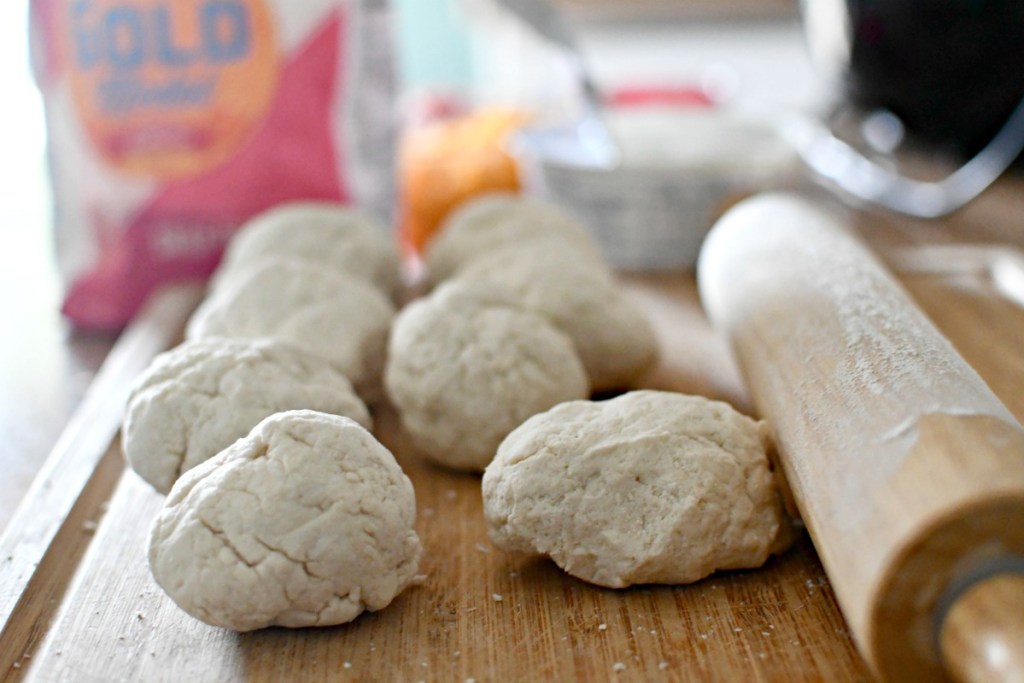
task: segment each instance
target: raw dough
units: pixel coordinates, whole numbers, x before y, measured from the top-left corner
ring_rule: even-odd
[[[589,390],[586,375],[569,339],[541,316],[519,308],[498,290],[478,291],[453,283],[441,286],[428,297],[413,302],[396,317],[390,340],[384,387],[400,414],[402,424],[425,456],[438,463],[461,470],[480,471],[491,461],[501,440],[525,419],[562,401],[587,397]]]
[[[267,339],[250,341],[213,337],[188,341],[158,356],[137,380],[129,399],[122,435],[123,452],[132,468],[158,491],[167,493],[179,475],[213,456],[247,433],[261,420],[280,411],[305,408],[351,417],[369,430],[372,424],[367,408],[355,394],[349,381],[325,360],[284,342]]]
[[[437,237],[430,242],[424,256],[428,280],[435,285],[453,276],[461,269],[476,259],[506,245],[535,241],[551,241],[570,245],[579,257],[601,262],[602,258],[599,250],[586,228],[560,208],[540,199],[511,194],[496,193],[477,198],[462,205],[446,219]]]
[[[298,201],[283,204],[257,215],[244,225],[232,238],[211,284],[211,289],[218,289],[252,267],[265,261],[285,258],[318,263],[339,271],[360,277],[374,284],[392,298],[398,293],[401,283],[399,258],[395,244],[386,227],[369,214],[352,207],[324,201]]]
[[[492,541],[509,551],[550,556],[566,572],[597,585],[619,588],[639,583],[683,584],[696,581],[717,570],[760,567],[772,553],[783,551],[793,537],[766,451],[766,426],[740,414],[724,403],[670,392],[636,391],[605,402],[571,401],[528,420],[505,439],[482,481],[484,507]]]
[[[415,499],[412,485],[390,452],[357,423],[347,418],[302,410],[276,414],[259,423],[249,435],[179,478],[150,531],[149,562],[155,580],[185,612],[211,625],[246,631],[274,625],[290,627],[325,626],[349,622],[365,610],[381,610],[415,579],[422,548],[415,530]]]
[[[475,260],[462,269],[455,279],[478,288],[501,287],[511,292],[519,304],[546,317],[571,338],[587,371],[593,391],[601,391],[630,388],[657,361],[658,349],[657,342],[649,321],[631,302],[610,270],[589,258],[576,256],[567,249],[549,243],[529,243],[507,246]]]
[[[364,400],[373,402],[378,396],[389,327],[395,311],[388,298],[376,288],[363,280],[316,264],[282,260],[266,262],[246,272],[228,286],[216,292],[201,304],[188,323],[185,336],[190,339],[218,336],[249,339],[267,337],[288,341],[326,359],[349,379]]]

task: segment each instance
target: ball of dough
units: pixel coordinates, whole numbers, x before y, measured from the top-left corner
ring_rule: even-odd
[[[213,337],[188,341],[156,357],[138,379],[129,398],[122,434],[122,450],[131,467],[157,490],[165,494],[182,473],[212,457],[248,432],[263,419],[283,410],[306,408],[350,417],[368,429],[373,425],[367,408],[355,394],[348,379],[325,360],[287,343],[266,339],[250,341]]]
[[[502,438],[527,418],[560,402],[587,397],[589,390],[586,375],[569,339],[538,314],[522,310],[498,292],[473,291],[455,284],[445,284],[428,297],[408,305],[396,319],[391,333],[384,387],[398,411],[404,428],[413,437],[419,451],[435,462],[458,470],[481,471],[491,461]]]
[[[385,226],[369,214],[352,207],[324,201],[297,201],[280,205],[251,218],[231,239],[211,284],[211,289],[218,289],[255,265],[265,261],[285,258],[317,263],[362,278],[376,286],[392,298],[397,294],[401,285],[400,262],[395,243]]]
[[[246,631],[274,625],[289,627],[326,626],[349,622],[365,610],[381,610],[415,579],[422,548],[415,530],[415,499],[412,485],[390,452],[359,424],[347,418],[310,411],[291,411],[273,415],[258,424],[249,435],[185,474],[174,486],[150,532],[149,563],[155,581],[187,613],[211,625]]]
[[[436,284],[453,276],[461,269],[476,259],[506,245],[541,240],[549,240],[570,244],[581,257],[597,261],[603,259],[587,228],[556,206],[540,199],[511,194],[495,193],[469,201],[453,212],[445,221],[437,237],[429,244],[424,257],[429,282]]]
[[[388,332],[395,310],[389,299],[376,288],[361,279],[314,264],[291,261],[270,261],[254,268],[205,300],[191,317],[186,329],[187,339],[217,336],[248,339],[268,337],[287,341],[326,359],[350,380],[364,400],[371,401],[378,398]]]
[[[791,540],[791,530],[766,452],[766,428],[723,403],[669,392],[637,391],[603,402],[573,401],[531,418],[507,437],[482,479],[485,514],[493,543],[509,551],[550,556],[567,573],[597,585],[618,588],[640,583],[680,584],[696,581],[717,570],[760,567],[773,552],[781,552]]]
[[[657,341],[648,319],[631,302],[610,270],[588,258],[576,256],[565,248],[543,243],[528,243],[504,247],[475,260],[460,271],[456,280],[478,288],[500,287],[512,293],[519,304],[546,317],[571,338],[587,372],[593,391],[604,391],[629,388],[656,363],[658,355]]]

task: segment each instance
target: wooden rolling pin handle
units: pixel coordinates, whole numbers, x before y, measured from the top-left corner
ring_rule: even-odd
[[[939,649],[947,671],[957,683],[1024,683],[1024,571],[997,574],[971,584],[956,597],[945,614],[940,626]]]

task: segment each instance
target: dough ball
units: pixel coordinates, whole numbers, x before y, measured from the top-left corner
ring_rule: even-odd
[[[361,279],[314,264],[291,261],[269,261],[250,270],[205,300],[190,319],[185,334],[190,339],[218,336],[248,339],[268,337],[287,341],[326,359],[350,380],[364,400],[371,401],[378,397],[389,326],[395,312],[393,305],[378,289]]]
[[[590,234],[585,227],[558,207],[542,200],[511,194],[495,193],[469,201],[453,212],[444,223],[438,236],[429,244],[424,256],[427,275],[431,283],[436,284],[455,275],[459,270],[478,258],[506,245],[541,240],[550,240],[569,244],[582,256],[599,262],[602,257]]]
[[[505,439],[481,480],[485,512],[492,542],[509,551],[550,556],[567,573],[597,585],[615,588],[644,583],[679,584],[697,581],[717,570],[760,567],[772,553],[783,551],[793,537],[766,451],[765,425],[743,416],[724,403],[669,392],[637,391],[603,402],[578,401],[562,404],[525,422]]]
[[[252,218],[232,237],[211,285],[211,289],[218,289],[254,266],[269,260],[288,259],[319,263],[327,267],[362,278],[376,286],[390,297],[396,296],[401,285],[400,262],[395,243],[386,227],[369,214],[349,206],[324,201],[299,201],[279,205]]]
[[[403,425],[425,457],[443,465],[460,470],[481,471],[491,461],[501,440],[527,418],[563,401],[587,397],[589,391],[586,374],[568,338],[537,314],[517,308],[511,300],[496,291],[477,291],[447,283],[429,296],[407,306],[396,319],[391,334],[385,378],[385,389],[399,413]]]
[[[604,391],[629,388],[656,363],[658,355],[657,341],[648,319],[628,298],[610,270],[587,257],[575,255],[566,249],[543,243],[528,243],[504,247],[475,260],[461,271],[456,279],[477,288],[500,287],[510,292],[521,306],[544,316],[571,338],[587,372],[593,391]]]
[[[213,337],[188,341],[158,356],[137,380],[129,399],[122,434],[122,449],[131,467],[158,491],[166,494],[181,474],[212,457],[248,432],[263,419],[283,410],[306,408],[350,417],[369,429],[373,425],[366,407],[356,395],[348,379],[325,360],[289,344],[267,339],[250,341]]]
[[[391,454],[362,427],[348,418],[303,410],[278,413],[260,422],[250,434],[179,478],[149,533],[149,564],[155,580],[184,611],[209,624],[245,632],[273,625],[289,627],[326,626],[349,622],[365,610],[381,610],[415,579],[422,548],[415,530],[415,499],[412,485]]]

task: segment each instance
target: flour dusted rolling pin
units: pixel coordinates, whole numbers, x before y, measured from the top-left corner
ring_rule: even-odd
[[[794,195],[766,194],[743,201],[722,217],[705,242],[698,266],[702,301],[715,327],[727,334],[758,410],[773,429],[786,477],[860,649],[882,679],[894,681],[1024,681],[1024,431],[1004,405],[920,311],[868,249],[827,212]]]

